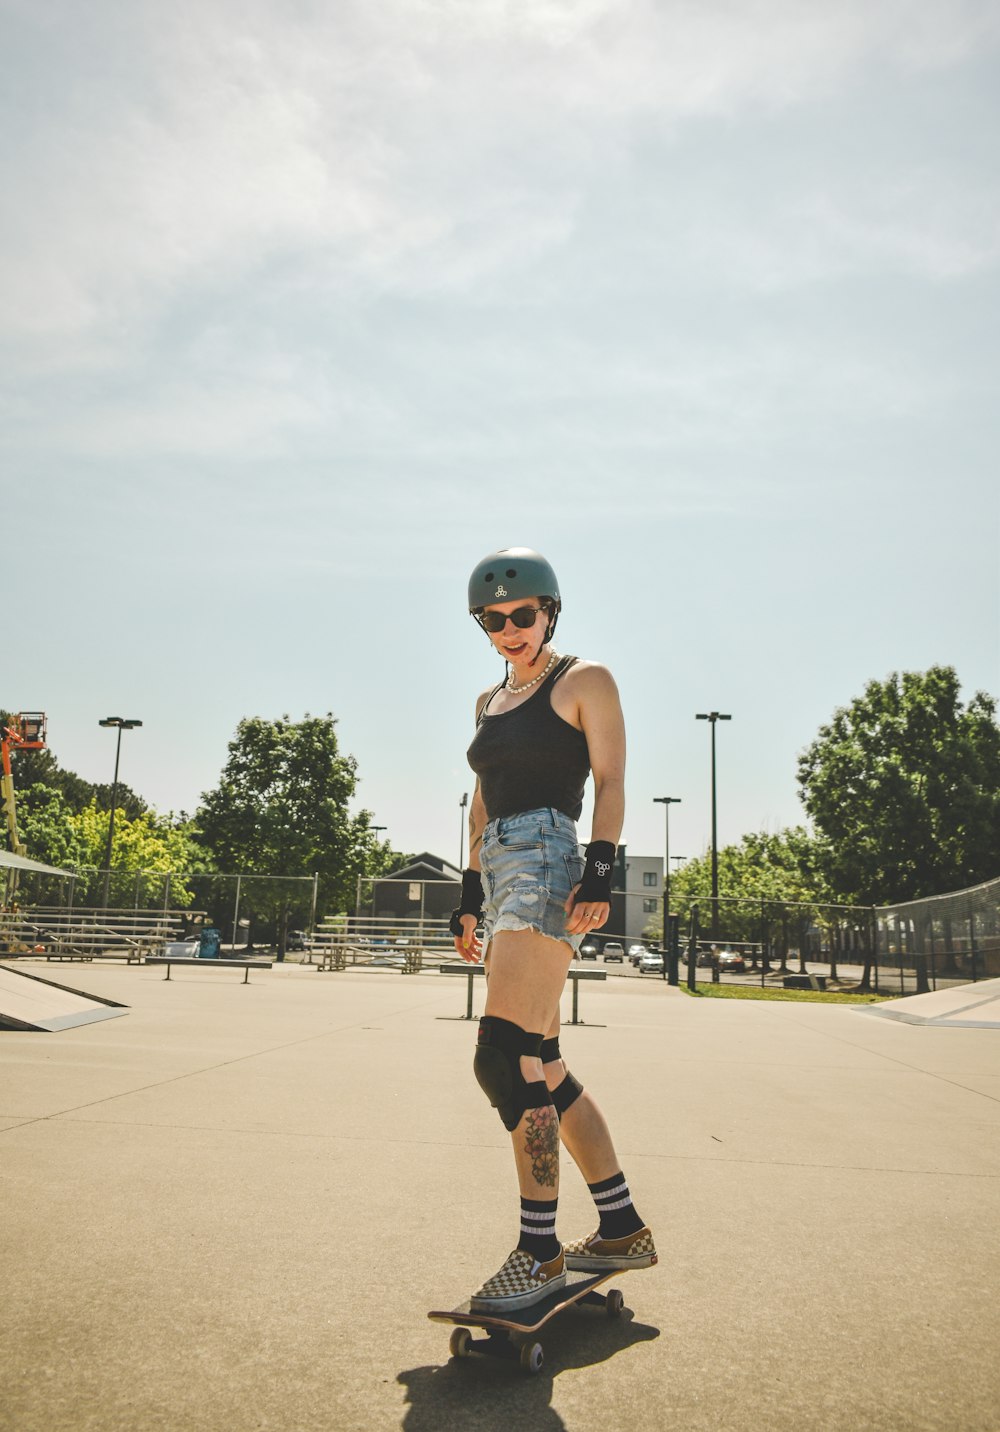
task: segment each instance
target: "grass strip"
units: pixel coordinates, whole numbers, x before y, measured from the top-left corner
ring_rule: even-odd
[[[693,993],[683,981],[679,988],[693,997],[732,999],[770,1000],[775,1001],[832,1003],[860,1005],[884,1002],[890,997],[873,993],[851,993],[827,990],[791,990],[724,984],[700,983]]]

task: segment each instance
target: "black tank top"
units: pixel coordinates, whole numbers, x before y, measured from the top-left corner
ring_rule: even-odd
[[[487,713],[489,704],[503,684],[493,690],[480,713],[476,732],[467,753],[470,766],[476,773],[489,820],[550,806],[577,821],[581,813],[584,787],[590,766],[586,736],[558,715],[551,706],[551,691],[556,680],[578,660],[574,657],[562,657],[534,695],[518,706],[490,717]]]

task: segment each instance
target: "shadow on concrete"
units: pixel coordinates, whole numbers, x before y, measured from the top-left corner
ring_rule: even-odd
[[[423,1366],[400,1372],[396,1379],[406,1390],[407,1407],[400,1426],[407,1432],[495,1432],[501,1425],[516,1428],[518,1432],[562,1432],[566,1425],[551,1405],[555,1377],[569,1370],[595,1366],[641,1342],[651,1341],[661,1336],[658,1328],[636,1322],[627,1308],[615,1322],[598,1315],[565,1320],[538,1335],[545,1348],[545,1364],[540,1374],[526,1375],[516,1362],[481,1356],[448,1360],[443,1366]],[[443,1352],[447,1353],[447,1327],[442,1326]]]

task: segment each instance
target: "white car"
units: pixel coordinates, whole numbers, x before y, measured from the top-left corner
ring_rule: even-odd
[[[662,973],[664,967],[662,954],[658,951],[653,951],[645,950],[641,956],[638,967],[640,974],[651,972]]]
[[[638,967],[641,957],[647,952],[645,944],[639,943],[634,943],[629,946],[628,953],[628,958],[633,967]]]
[[[183,940],[165,943],[160,952],[162,956],[173,958],[193,958],[198,956],[200,947],[200,940],[197,935]]]

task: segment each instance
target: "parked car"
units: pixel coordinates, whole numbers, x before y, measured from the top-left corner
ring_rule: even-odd
[[[194,958],[198,956],[200,944],[200,936],[194,935],[179,941],[167,942],[162,948],[159,953],[163,956],[175,958]]]
[[[653,972],[662,973],[663,969],[663,961],[662,954],[658,951],[653,951],[645,950],[641,957],[638,966],[640,974],[648,972]]]
[[[746,969],[746,963],[742,953],[726,949],[721,951],[718,958],[720,971],[744,973]]]
[[[646,946],[641,943],[633,943],[628,950],[628,958],[633,967],[638,967],[642,955],[646,953]]]
[[[611,961],[624,962],[624,949],[621,943],[616,941],[609,941],[604,944],[603,957],[605,963]]]
[[[581,959],[585,959],[596,960],[599,952],[599,948],[597,944],[591,941],[586,941],[581,945],[579,953]]]
[[[299,930],[293,930],[288,933],[286,948],[287,952],[304,952],[308,949],[308,944],[306,932]]]

